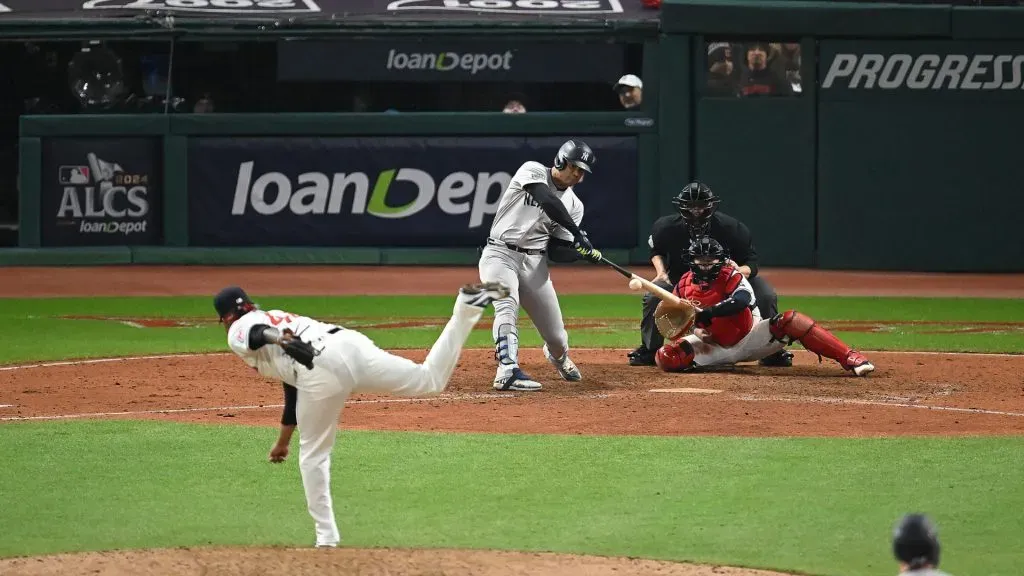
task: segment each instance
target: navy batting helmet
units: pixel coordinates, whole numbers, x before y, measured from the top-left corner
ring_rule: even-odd
[[[223,289],[215,295],[213,304],[221,322],[228,322],[236,320],[239,317],[256,308],[255,305],[242,288],[235,286],[231,286]]]
[[[906,564],[912,569],[922,568],[928,565],[937,568],[939,563],[940,547],[936,527],[926,515],[913,513],[903,516],[894,528],[892,544],[895,558]]]
[[[596,156],[589,146],[584,142],[580,140],[573,139],[565,142],[561,147],[555,157],[554,166],[560,170],[564,169],[567,165],[572,164],[580,168],[588,173],[592,173],[592,168],[596,162]]]
[[[720,200],[707,185],[696,180],[687,185],[677,196],[672,199],[672,204],[678,209],[684,220],[691,229],[691,232],[704,231],[718,205]]]

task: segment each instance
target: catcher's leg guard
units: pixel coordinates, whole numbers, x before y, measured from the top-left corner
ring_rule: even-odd
[[[693,347],[689,342],[683,340],[677,343],[668,343],[660,347],[655,354],[655,363],[662,370],[666,372],[678,372],[693,368],[695,355]]]
[[[845,369],[853,372],[859,376],[865,375],[875,369],[866,357],[851,348],[809,317],[794,310],[788,310],[772,318],[769,327],[773,339],[791,344],[796,341],[800,343],[804,348],[819,356],[819,362],[822,356],[835,360]]]

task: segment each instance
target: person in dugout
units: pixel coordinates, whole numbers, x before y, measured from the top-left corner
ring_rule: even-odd
[[[744,275],[753,288],[756,301],[762,318],[773,318],[778,312],[778,298],[772,286],[758,274],[758,257],[749,228],[736,218],[716,209],[721,200],[706,184],[696,181],[688,184],[672,201],[678,212],[655,220],[648,240],[652,263],[657,274],[651,282],[670,291],[689,269],[687,254],[691,239],[705,235],[712,237],[724,246],[730,256],[730,263]],[[657,330],[654,316],[659,300],[648,292],[642,301],[641,345],[627,355],[631,366],[654,366],[656,353],[665,340]],[[785,349],[759,361],[761,366],[786,367],[792,366],[793,354]]]

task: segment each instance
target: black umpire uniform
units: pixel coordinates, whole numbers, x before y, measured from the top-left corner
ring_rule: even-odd
[[[704,183],[694,182],[686,186],[672,201],[680,213],[662,217],[654,222],[649,240],[651,258],[660,257],[664,263],[668,277],[668,282],[660,280],[654,283],[670,291],[690,268],[687,254],[691,239],[704,234],[720,242],[736,265],[750,267],[750,273],[747,279],[754,291],[756,302],[762,318],[767,319],[778,314],[777,296],[771,285],[758,275],[758,257],[749,229],[738,219],[716,210],[720,200]],[[641,328],[642,344],[628,355],[630,365],[639,366],[654,365],[655,352],[663,345],[664,339],[657,330],[654,316],[659,300],[649,293],[644,295]],[[759,361],[764,366],[792,366],[792,354],[784,350]]]

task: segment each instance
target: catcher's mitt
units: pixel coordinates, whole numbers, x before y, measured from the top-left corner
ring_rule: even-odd
[[[693,303],[682,299],[678,303],[661,300],[654,313],[655,324],[660,334],[670,341],[676,340],[687,334],[693,327],[695,316],[698,310]]]
[[[304,341],[289,330],[285,330],[282,334],[279,344],[287,354],[308,369],[313,370],[313,359],[320,353],[309,343]]]

